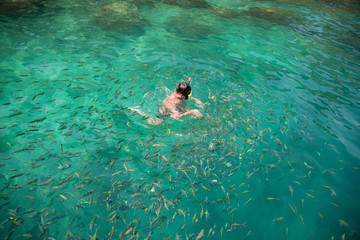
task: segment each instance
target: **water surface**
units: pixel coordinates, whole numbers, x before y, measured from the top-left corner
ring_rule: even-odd
[[[86,239],[92,238],[105,239],[196,239],[203,230],[204,239],[359,239],[360,213],[360,153],[359,140],[360,114],[359,3],[355,1],[225,1],[86,1],[38,1],[6,1],[0,4],[0,33],[2,57],[0,61],[0,183],[0,239]],[[202,119],[184,118],[180,120],[166,119],[160,126],[149,126],[143,117],[131,112],[127,107],[137,107],[153,118],[162,101],[181,82],[192,76],[193,95],[204,103],[202,110],[190,101],[187,107],[199,109],[204,115]]]

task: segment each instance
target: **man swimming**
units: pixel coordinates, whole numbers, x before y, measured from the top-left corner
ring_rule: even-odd
[[[177,119],[191,114],[198,118],[204,116],[196,109],[188,109],[186,106],[186,102],[185,100],[189,99],[194,100],[196,105],[203,108],[202,102],[192,96],[191,86],[190,88],[191,77],[189,77],[188,83],[182,82],[178,85],[175,91],[163,101],[163,106],[159,108],[156,119],[149,117],[139,109],[129,108],[131,110],[137,112],[141,115],[147,117],[148,124],[153,125],[157,125],[161,124],[164,119],[170,117]]]

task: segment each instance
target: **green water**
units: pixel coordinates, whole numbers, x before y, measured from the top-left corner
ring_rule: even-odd
[[[113,239],[243,239],[360,239],[360,112],[359,3],[355,1],[219,1],[86,1],[3,1],[0,5],[0,138],[0,239]],[[205,103],[202,109],[189,102],[187,107],[200,109],[204,118],[166,119],[160,126],[149,126],[143,117],[129,111],[127,107],[137,107],[153,118],[162,102],[181,81],[185,81],[192,76],[193,96]]]

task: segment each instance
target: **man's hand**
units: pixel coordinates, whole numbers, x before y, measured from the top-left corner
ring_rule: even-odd
[[[195,109],[191,109],[193,110],[190,110],[184,113],[180,114],[178,112],[171,114],[171,117],[178,120],[178,119],[182,117],[190,114],[194,115],[194,116],[199,118],[203,116],[199,111],[200,110]]]
[[[204,107],[202,103],[203,102],[198,102],[195,104],[199,107],[203,108]]]
[[[195,109],[194,110],[193,108],[192,113],[194,116],[199,118],[203,116],[204,115],[200,113],[199,110]]]
[[[195,98],[191,96],[191,100],[192,98],[194,100],[196,105],[199,107],[203,108],[203,106],[202,102],[198,99]]]
[[[182,114],[180,114],[177,112],[170,115],[172,118],[173,118],[177,120],[181,117],[182,117]]]

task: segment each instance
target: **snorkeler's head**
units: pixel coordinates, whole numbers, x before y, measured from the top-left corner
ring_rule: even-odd
[[[191,88],[189,84],[184,82],[182,82],[177,86],[176,91],[176,92],[182,95],[187,99],[191,96]]]

